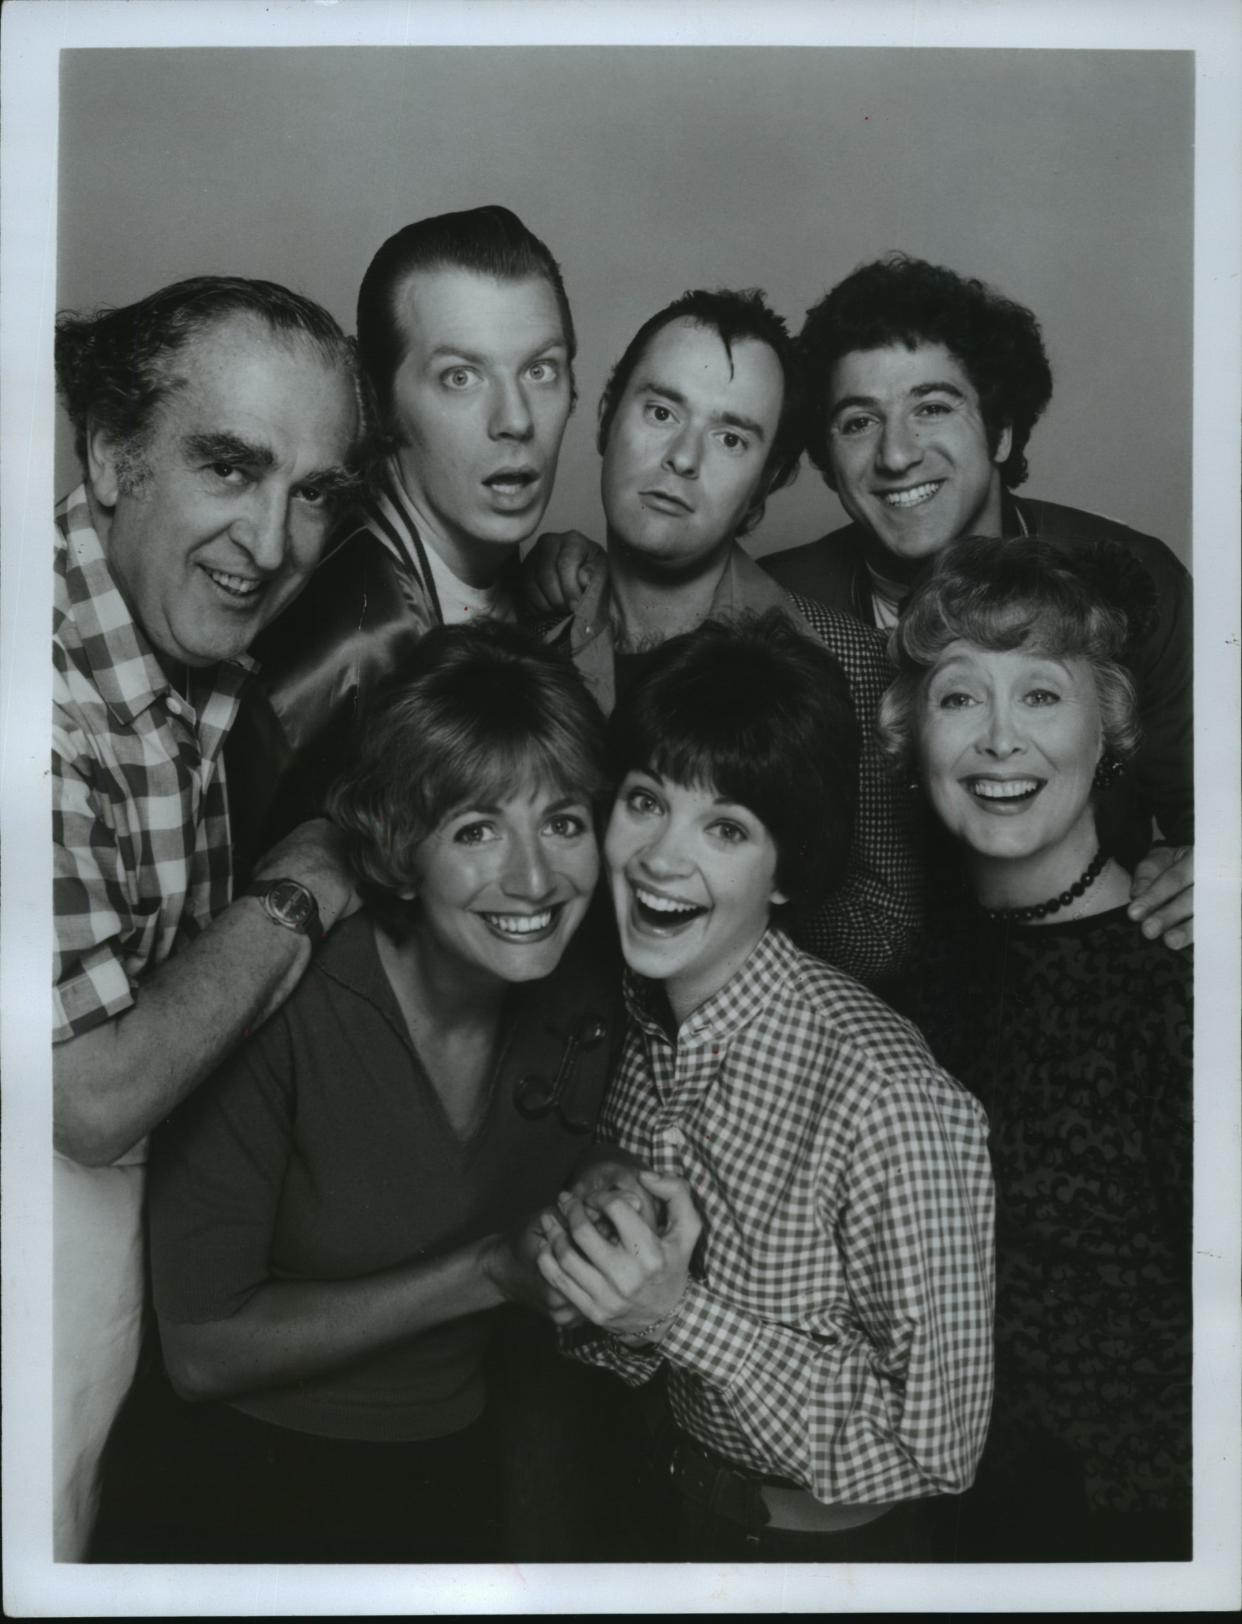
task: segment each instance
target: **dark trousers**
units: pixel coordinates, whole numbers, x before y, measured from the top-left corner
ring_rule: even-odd
[[[494,1432],[490,1416],[443,1438],[412,1442],[365,1442],[317,1437],[259,1421],[222,1403],[188,1405],[176,1397],[158,1365],[144,1370],[114,1428],[104,1459],[103,1504],[89,1559],[99,1562],[283,1562],[310,1563],[422,1562],[449,1563],[496,1560],[501,1549],[499,1480]]]
[[[651,1561],[656,1537],[644,1491],[642,1432],[634,1413],[635,1395],[612,1376],[559,1356],[551,1325],[524,1310],[502,1310],[489,1356],[489,1406],[485,1421],[461,1434],[420,1444],[340,1444],[256,1422],[227,1405],[189,1405],[172,1393],[152,1331],[137,1380],[114,1428],[104,1459],[103,1504],[89,1559],[102,1562],[277,1561],[532,1562]]]
[[[504,1560],[529,1563],[653,1561],[659,1535],[646,1494],[643,1429],[638,1412],[638,1395],[610,1374],[559,1355],[552,1325],[523,1310],[509,1309],[501,1312],[489,1363],[489,1391],[498,1434]]]

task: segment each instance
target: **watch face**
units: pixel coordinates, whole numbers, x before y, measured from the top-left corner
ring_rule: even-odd
[[[267,894],[269,908],[283,923],[296,930],[303,930],[316,910],[315,899],[308,889],[295,880],[283,879],[273,883]]]

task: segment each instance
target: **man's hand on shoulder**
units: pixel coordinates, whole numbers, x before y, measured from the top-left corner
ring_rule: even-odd
[[[539,537],[522,563],[519,579],[522,608],[532,616],[571,613],[586,592],[597,570],[606,566],[606,559],[602,548],[578,531],[560,533],[544,533]]]
[[[1131,889],[1130,918],[1140,923],[1144,935],[1150,939],[1162,938],[1165,945],[1174,950],[1184,949],[1193,943],[1193,846],[1158,845],[1152,848],[1135,869]]]
[[[60,1152],[85,1165],[106,1165],[127,1151],[169,1113],[243,1039],[284,1003],[307,969],[313,945],[302,931],[263,916],[260,900],[237,899],[196,938],[142,978],[132,1006],[117,1017],[59,1045],[53,1057],[54,1137]],[[315,898],[324,932],[361,905],[344,859],[342,835],[326,819],[302,824],[267,854],[256,870],[256,880],[285,878],[300,883]]]

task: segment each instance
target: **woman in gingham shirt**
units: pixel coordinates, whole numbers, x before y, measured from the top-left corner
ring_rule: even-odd
[[[899,1504],[962,1491],[970,1482],[982,1447],[991,1397],[992,1193],[982,1109],[933,1059],[916,1030],[849,977],[798,951],[772,920],[773,911],[828,887],[847,847],[858,733],[836,662],[775,616],[747,628],[709,627],[666,644],[610,724],[612,767],[620,784],[604,848],[626,961],[629,1032],[599,1128],[616,1146],[545,1220],[544,1274],[589,1322],[574,1351],[637,1386],[660,1374],[667,1398],[655,1406],[670,1558],[904,1560],[927,1554],[925,1519]]]

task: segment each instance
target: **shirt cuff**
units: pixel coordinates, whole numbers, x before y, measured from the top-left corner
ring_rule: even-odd
[[[680,1368],[687,1369],[715,1387],[725,1390],[735,1384],[747,1368],[752,1350],[761,1333],[762,1323],[759,1319],[731,1305],[700,1282],[692,1281],[687,1285],[681,1310],[657,1346],[659,1354]]]
[[[656,1374],[663,1359],[663,1347],[643,1345],[633,1348],[592,1325],[563,1330],[559,1334],[560,1349],[563,1354],[579,1361],[607,1369],[631,1386],[640,1386]]]
[[[53,1043],[60,1043],[106,1023],[133,1006],[136,1000],[123,964],[106,943],[81,959],[75,971],[62,979],[53,987]]]

